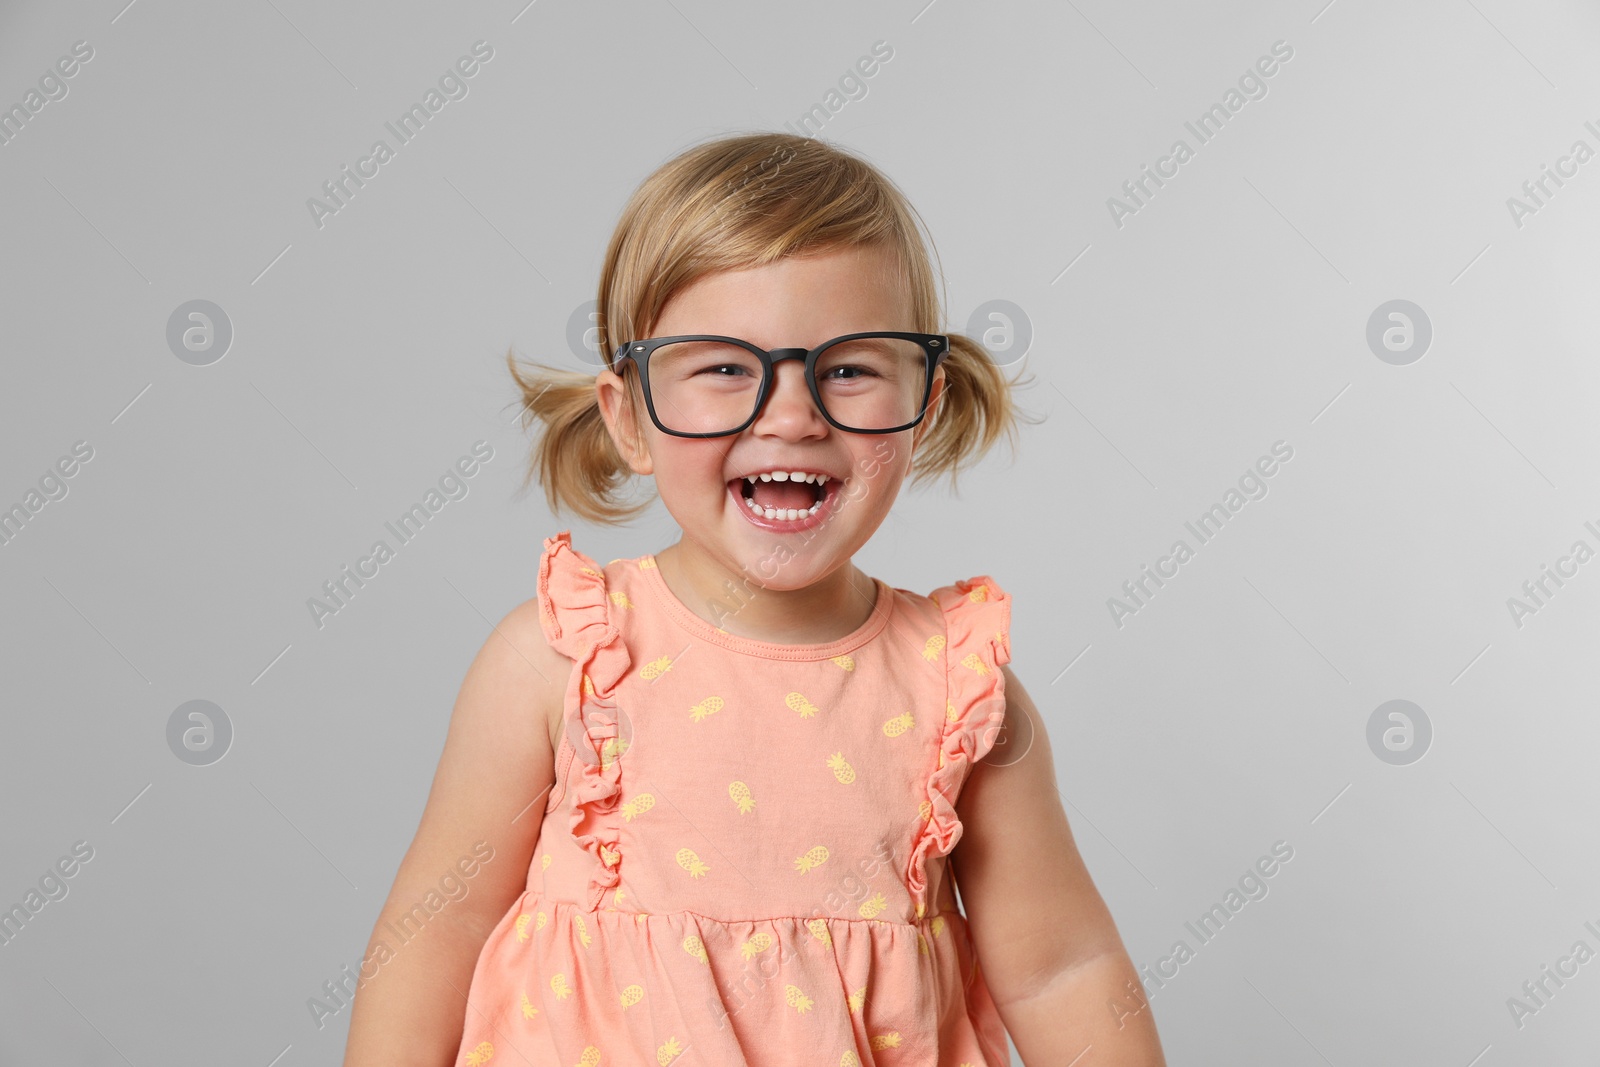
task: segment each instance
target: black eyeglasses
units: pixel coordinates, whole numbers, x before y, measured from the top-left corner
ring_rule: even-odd
[[[937,366],[949,355],[948,336],[893,331],[853,333],[834,338],[813,349],[785,348],[767,351],[739,338],[715,335],[682,335],[630,341],[616,348],[612,369],[620,375],[627,359],[638,365],[647,408],[656,426],[669,435],[697,438],[725,436],[741,432],[753,423],[773,388],[775,364],[791,359],[803,361],[807,386],[820,412],[831,425],[845,432],[879,434],[899,432],[916,426],[924,418]]]

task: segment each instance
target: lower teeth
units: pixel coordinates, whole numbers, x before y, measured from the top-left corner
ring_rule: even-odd
[[[816,514],[821,505],[821,499],[807,509],[782,509],[764,508],[751,499],[745,497],[747,505],[752,512],[769,520],[778,520],[793,521]]]

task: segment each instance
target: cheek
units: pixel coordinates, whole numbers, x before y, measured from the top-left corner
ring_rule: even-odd
[[[658,487],[663,493],[688,495],[721,494],[726,492],[726,480],[723,473],[726,463],[726,445],[719,445],[719,439],[696,440],[673,438],[669,435],[659,434],[650,443],[655,461],[655,475]]]
[[[854,465],[854,475],[864,481],[872,491],[879,492],[883,486],[896,484],[908,474],[911,458],[911,437],[908,433],[880,437],[856,453]]]

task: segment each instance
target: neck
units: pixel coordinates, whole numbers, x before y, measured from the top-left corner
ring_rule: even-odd
[[[738,637],[778,644],[825,644],[852,634],[864,624],[875,609],[876,587],[873,580],[849,562],[799,588],[776,588],[787,577],[781,564],[770,578],[771,565],[755,572],[715,556],[685,537],[655,555],[662,579],[677,599],[700,617]]]

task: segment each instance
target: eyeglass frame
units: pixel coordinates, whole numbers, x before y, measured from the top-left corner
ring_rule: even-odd
[[[936,368],[950,355],[949,335],[888,331],[864,331],[835,337],[812,349],[796,348],[763,349],[742,339],[721,335],[679,335],[630,341],[619,345],[614,353],[612,371],[620,376],[626,360],[633,360],[638,371],[648,411],[657,428],[669,435],[688,438],[715,438],[741,433],[756,421],[771,393],[777,364],[790,359],[804,361],[804,377],[818,411],[831,426],[845,433],[884,434],[901,432],[919,425],[926,416]],[[648,372],[648,360],[655,350],[668,344],[687,341],[710,341],[730,343],[753,353],[763,364],[763,376],[759,392],[751,414],[740,426],[728,431],[701,433],[672,430],[663,424],[654,407]],[[885,337],[918,342],[927,363],[925,385],[918,416],[912,421],[897,427],[874,430],[863,430],[844,426],[828,414],[815,379],[815,364],[825,350],[839,343],[867,337]]]

